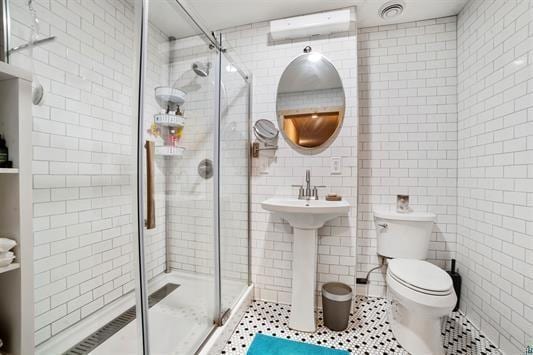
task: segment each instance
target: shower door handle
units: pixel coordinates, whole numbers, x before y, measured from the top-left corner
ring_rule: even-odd
[[[145,221],[145,225],[147,229],[153,229],[156,227],[155,218],[155,210],[154,187],[154,156],[155,146],[154,142],[146,141],[145,145],[146,153],[147,179],[147,217]]]

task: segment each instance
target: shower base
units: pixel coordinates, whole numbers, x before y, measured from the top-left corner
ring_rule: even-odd
[[[136,306],[132,306],[126,311],[114,319],[80,342],[64,353],[64,355],[77,355],[88,354],[127,325],[136,319]],[[152,307],[179,287],[179,285],[171,283],[168,283],[150,295],[148,300],[150,309]]]
[[[213,322],[214,306],[214,282],[212,277],[205,275],[176,271],[160,275],[148,283],[150,294],[168,284],[175,284],[180,286],[152,306],[148,312],[149,344],[152,354],[178,355],[194,353],[215,328]],[[64,353],[135,305],[135,296],[131,293],[126,295],[53,337],[36,348],[35,354],[39,355],[60,354]],[[116,354],[138,354],[139,334],[137,319],[130,322],[93,349],[79,354],[103,355]],[[232,304],[241,298],[247,287],[243,282],[228,280],[223,280],[223,304]]]

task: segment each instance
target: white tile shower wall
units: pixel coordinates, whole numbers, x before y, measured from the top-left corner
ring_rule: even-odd
[[[395,209],[397,194],[410,194],[410,206],[416,211],[432,211],[438,216],[432,235],[428,257],[430,261],[442,267],[456,254],[456,166],[457,162],[456,49],[456,16],[401,24],[358,29],[359,45],[359,173],[357,271],[357,277],[365,277],[368,270],[379,265],[372,209],[378,208]],[[376,270],[371,276],[369,286],[358,286],[357,293],[379,296],[385,295],[384,274]]]
[[[533,121],[533,2],[527,0],[491,1],[471,0],[458,16],[458,219],[458,243],[457,254],[459,269],[463,277],[461,310],[508,355],[526,353],[526,346],[533,345]]]
[[[208,77],[199,77],[191,68],[194,62],[214,64],[215,52],[210,50],[199,36],[175,40],[172,45],[171,84],[187,92],[187,97],[182,109],[186,118],[182,138],[179,144],[185,148],[183,156],[168,158],[167,164],[168,168],[167,173],[168,212],[167,227],[169,235],[171,267],[179,270],[205,274],[212,274],[214,268],[213,257],[213,180],[200,177],[198,173],[198,164],[205,159],[213,159],[213,154],[214,80],[213,73]]]
[[[169,211],[167,224],[169,233],[171,260],[171,267],[181,270],[204,274],[212,274],[214,266],[213,193],[213,179],[204,179],[198,175],[198,164],[204,159],[213,159],[213,130],[215,77],[214,75],[216,54],[199,36],[176,40],[172,46],[172,83],[187,92],[186,102],[183,106],[186,119],[181,145],[186,149],[182,158],[168,158],[167,186]],[[221,201],[221,229],[222,279],[248,281],[247,222],[247,205],[248,157],[247,136],[248,130],[247,109],[248,91],[244,81],[237,72],[228,71],[224,69],[222,76],[221,129],[221,181],[220,185]],[[194,62],[211,63],[210,73],[208,77],[199,77],[191,68]],[[228,64],[224,61],[223,68]]]
[[[249,86],[237,71],[231,69],[231,65],[227,58],[223,55],[221,76],[223,84],[220,127],[221,125],[220,140],[220,170],[220,227],[222,294],[230,294],[229,282],[226,280],[237,280],[242,287],[247,286],[249,278],[249,251],[248,228],[249,206],[248,202],[249,194],[249,157],[250,153],[249,136],[249,114],[248,110],[249,96]],[[224,307],[232,306],[227,303]]]
[[[154,114],[160,112],[161,108],[157,102],[155,96],[155,87],[167,85],[169,76],[169,56],[170,46],[168,36],[152,24],[150,24],[148,35],[148,46],[147,50],[148,56],[145,78],[144,95],[144,136],[146,140],[152,140],[153,138],[150,133],[154,118]],[[146,275],[149,280],[163,271],[166,266],[166,221],[167,209],[166,200],[167,196],[166,191],[166,162],[164,157],[156,155],[154,166],[155,172],[154,176],[155,180],[155,205],[156,211],[155,216],[156,220],[155,222],[156,228],[151,230],[145,230],[145,261]],[[144,163],[146,168],[146,155],[144,155]],[[146,197],[146,179],[145,181],[145,195]]]
[[[341,194],[353,206],[348,216],[335,219],[319,230],[319,242],[317,280],[317,291],[322,283],[329,281],[341,281],[355,287],[356,252],[356,242],[357,128],[357,41],[355,32],[295,41],[272,43],[269,37],[269,22],[262,22],[225,30],[225,38],[230,47],[230,55],[233,50],[247,68],[253,73],[253,100],[252,123],[259,119],[269,119],[277,125],[276,112],[276,94],[278,82],[282,73],[291,60],[302,53],[305,46],[310,45],[314,51],[322,53],[329,58],[338,70],[343,83],[346,97],[346,111],[342,128],[334,143],[316,155],[296,153],[280,136],[278,151],[261,151],[260,158],[253,161],[252,182],[252,247],[252,280],[255,286],[255,299],[290,303],[292,268],[292,229],[287,223],[263,210],[259,203],[272,196],[294,197],[298,192],[290,185],[303,183],[306,169],[311,169],[311,181],[313,185],[328,185],[327,191]],[[331,157],[342,157],[342,175],[330,175]]]
[[[134,11],[127,1],[99,1],[35,1],[34,6],[40,21],[42,36],[55,35],[56,39],[34,49],[33,72],[44,88],[44,103],[33,107],[33,160],[35,272],[35,314],[36,344],[41,343],[71,325],[133,289],[132,203],[134,190],[131,185],[134,172],[132,134],[134,118],[132,111],[134,60]],[[13,46],[28,41],[31,19],[24,0],[10,1]],[[160,238],[154,235],[148,238],[148,272],[151,277],[163,269]],[[28,51],[14,54],[11,59],[13,64],[31,69]],[[159,66],[150,67],[149,77],[158,75]],[[158,61],[158,56],[151,56],[149,60]]]

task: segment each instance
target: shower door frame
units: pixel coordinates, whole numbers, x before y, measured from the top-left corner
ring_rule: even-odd
[[[212,32],[213,36],[219,44],[217,51],[217,62],[215,66],[217,75],[216,82],[217,83],[215,95],[217,99],[216,111],[214,117],[215,128],[214,157],[214,186],[216,190],[214,193],[215,206],[214,211],[215,225],[214,229],[215,241],[216,280],[215,289],[217,303],[215,309],[215,324],[218,326],[223,326],[231,311],[231,308],[223,309],[222,300],[222,274],[221,267],[222,263],[220,249],[221,244],[220,233],[220,134],[221,108],[222,96],[222,63],[224,57],[228,63],[234,67],[247,86],[247,116],[246,133],[248,151],[247,158],[247,246],[248,250],[247,261],[247,286],[252,285],[251,278],[251,178],[252,174],[251,133],[252,97],[253,83],[253,77],[237,65],[235,60],[228,54],[227,49],[224,45],[224,36],[222,32]],[[175,0],[178,2],[184,0]]]
[[[0,10],[1,20],[0,18],[2,29],[1,36],[0,40],[2,45],[1,48],[2,52],[0,55],[0,61],[4,62],[9,63],[10,33],[10,17],[8,0],[0,0]]]
[[[221,300],[222,296],[221,269],[220,222],[220,117],[221,111],[220,107],[221,103],[221,73],[222,51],[220,47],[220,34],[217,39],[219,45],[216,49],[217,53],[215,67],[215,99],[216,101],[213,119],[214,126],[213,139],[213,226],[214,248],[214,257],[215,301],[213,318],[215,325],[222,326],[222,304]]]
[[[192,8],[182,0],[175,0],[177,4],[190,19],[204,36],[202,36],[209,46],[217,51],[215,70],[215,108],[213,118],[214,122],[213,161],[213,220],[214,256],[215,268],[214,272],[215,292],[215,299],[213,319],[213,327],[208,335],[200,343],[201,349],[216,328],[223,325],[229,310],[222,310],[222,298],[220,220],[220,126],[221,112],[222,56],[235,67],[248,87],[247,114],[247,175],[247,220],[248,271],[247,286],[251,286],[251,157],[251,131],[252,77],[242,70],[226,52],[222,45],[222,34],[206,30],[193,15]],[[148,284],[146,275],[144,237],[145,226],[143,186],[145,181],[143,160],[144,148],[144,134],[145,130],[143,116],[145,75],[147,58],[149,18],[149,0],[136,0],[136,14],[137,32],[139,40],[138,57],[137,104],[137,179],[136,183],[137,191],[137,257],[138,265],[136,293],[137,297],[136,306],[140,321],[139,332],[143,354],[150,354],[149,338],[148,305]]]
[[[139,321],[138,331],[142,350],[142,354],[148,355],[150,352],[148,326],[148,313],[149,309],[148,300],[148,286],[146,278],[145,262],[144,233],[145,226],[144,215],[144,193],[143,189],[144,181],[144,165],[143,161],[144,147],[144,121],[143,117],[144,107],[144,89],[146,68],[146,64],[148,57],[147,48],[148,36],[147,32],[149,27],[148,20],[149,0],[136,0],[135,5],[136,34],[138,35],[138,41],[135,41],[137,47],[137,66],[138,70],[137,77],[137,96],[136,100],[137,116],[137,140],[136,144],[137,148],[137,173],[136,186],[137,194],[136,198],[137,204],[137,231],[136,256],[138,264],[137,277],[136,276],[137,284],[135,288],[136,298],[136,314]]]

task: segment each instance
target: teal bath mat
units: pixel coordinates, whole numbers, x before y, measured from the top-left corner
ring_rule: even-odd
[[[295,341],[287,340],[282,338],[264,335],[265,334],[256,334],[246,355],[327,355],[348,355],[349,351],[329,348],[311,344]]]

